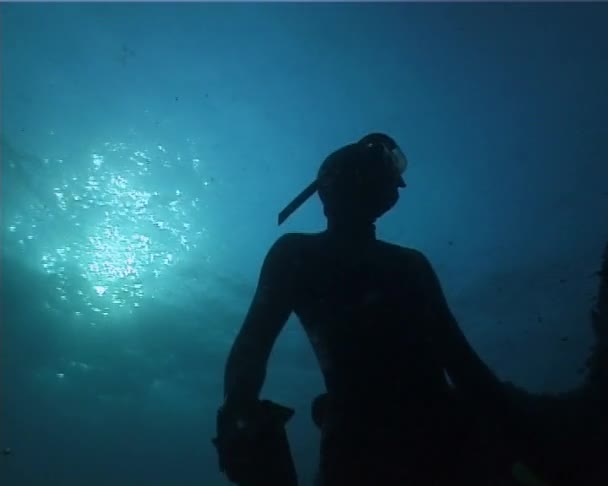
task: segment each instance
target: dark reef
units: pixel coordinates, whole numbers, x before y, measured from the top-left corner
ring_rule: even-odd
[[[597,301],[591,312],[592,325],[596,341],[587,362],[587,373],[582,385],[573,390],[558,394],[533,394],[514,386],[511,393],[514,401],[522,412],[522,420],[525,439],[512,447],[512,457],[523,462],[547,484],[553,486],[598,485],[608,485],[608,376],[608,243],[604,252],[601,269],[597,274],[600,279]]]

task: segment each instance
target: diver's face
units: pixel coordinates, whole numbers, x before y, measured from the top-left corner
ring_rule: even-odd
[[[400,197],[399,192],[399,186],[394,186],[386,191],[386,206],[383,212],[383,214],[393,208],[397,203]]]
[[[399,185],[392,178],[389,181],[385,180],[368,193],[367,200],[363,205],[369,212],[367,216],[376,219],[384,214],[395,206],[399,199]]]
[[[405,187],[405,183],[401,175],[390,160],[386,160],[384,170],[378,185],[378,191],[385,202],[385,212],[392,208],[399,200],[399,189]]]

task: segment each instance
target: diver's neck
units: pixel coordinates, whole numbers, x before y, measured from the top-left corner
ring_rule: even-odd
[[[330,219],[327,225],[327,233],[333,236],[357,240],[376,240],[376,228],[374,222],[362,222],[342,221]]]

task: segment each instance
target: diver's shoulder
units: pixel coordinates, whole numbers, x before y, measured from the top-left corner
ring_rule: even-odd
[[[385,252],[390,254],[396,258],[398,258],[412,262],[425,262],[427,259],[423,252],[421,250],[409,247],[403,246],[393,243],[382,240],[377,240],[379,247]]]
[[[316,245],[321,241],[323,233],[308,233],[293,232],[289,233],[286,233],[277,238],[273,246],[276,247],[291,251]]]
[[[295,262],[299,262],[303,259],[307,259],[310,255],[319,253],[319,249],[323,246],[320,233],[285,233],[277,238],[269,250],[267,258],[275,262],[291,266]]]

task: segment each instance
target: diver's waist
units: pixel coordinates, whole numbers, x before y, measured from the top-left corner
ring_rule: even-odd
[[[455,410],[455,397],[450,391],[431,393],[422,396],[415,396],[411,394],[376,394],[356,395],[340,393],[328,393],[324,405],[324,414],[328,417],[333,417],[342,421],[357,421],[373,418],[379,422],[387,422],[391,423],[403,421],[411,422],[412,418],[423,419],[427,417],[434,419],[439,415],[443,416],[448,415]]]

